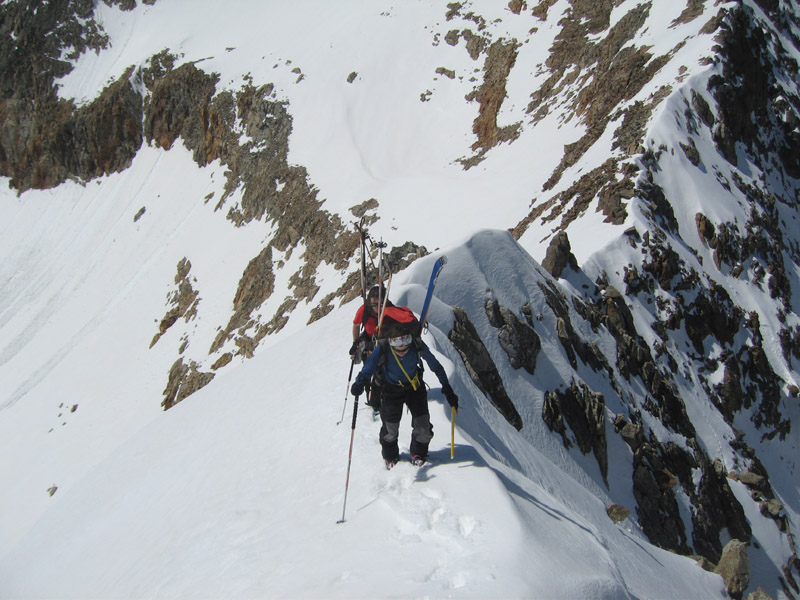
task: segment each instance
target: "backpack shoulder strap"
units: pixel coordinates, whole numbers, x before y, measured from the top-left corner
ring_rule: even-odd
[[[380,370],[385,365],[389,346],[388,342],[385,338],[377,340],[377,344],[380,348],[378,363],[378,369]]]

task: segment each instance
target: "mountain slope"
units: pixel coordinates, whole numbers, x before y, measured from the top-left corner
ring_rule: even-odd
[[[38,518],[62,520],[61,499],[89,493],[85,479],[164,418],[160,411],[238,379],[242,368],[356,297],[356,236],[347,223],[363,217],[374,237],[389,241],[395,271],[441,247],[455,260],[442,277],[434,310],[436,349],[448,358],[467,404],[458,426],[528,515],[543,485],[557,508],[595,522],[596,506],[617,503],[634,512],[629,525],[655,545],[717,563],[731,537],[749,542],[750,586],[788,597],[800,593],[793,533],[800,505],[796,480],[798,389],[797,220],[798,8],[794,1],[657,3],[564,1],[406,5],[347,3],[193,3],[163,0],[97,4],[6,2],[3,15],[0,173],[4,174],[0,311],[0,431],[5,446],[28,458],[3,465],[2,476],[16,486],[3,500],[2,548],[11,566],[43,537],[31,530]],[[643,597],[663,592],[624,572],[593,591],[599,596],[643,586]],[[418,307],[420,291],[394,289],[392,299]],[[594,501],[570,505],[572,481]],[[484,227],[510,228],[519,246],[498,232],[472,235]],[[323,375],[328,386],[343,376],[346,365]],[[687,585],[716,590],[701,574]],[[424,283],[423,258],[409,271]],[[537,577],[507,591],[521,596]]]
[[[12,596],[109,597],[194,597],[201,596],[406,597],[413,595],[476,597],[719,597],[722,580],[696,567],[692,561],[654,548],[642,553],[643,537],[630,522],[617,526],[606,517],[596,482],[564,480],[565,466],[577,477],[583,472],[563,453],[542,454],[535,445],[521,444],[515,429],[493,418],[484,401],[472,402],[463,365],[443,359],[464,402],[459,421],[454,460],[449,459],[447,416],[438,389],[433,390],[431,408],[436,435],[430,465],[417,469],[405,463],[385,473],[377,440],[377,426],[362,409],[359,414],[345,524],[335,523],[341,515],[350,417],[337,427],[340,405],[329,384],[342,379],[347,357],[336,350],[355,306],[350,305],[260,354],[228,377],[216,379],[192,398],[145,427],[111,453],[58,502],[1,563],[4,591]],[[531,265],[508,260],[509,236],[497,231],[472,239],[482,247],[451,252],[449,271],[473,282],[483,275],[470,264],[479,257],[496,267],[509,262],[531,283],[541,277]],[[408,272],[397,296],[412,301],[424,292],[425,263]],[[438,346],[449,316],[441,303],[432,314],[432,344]],[[535,469],[536,478],[526,477],[526,469]]]

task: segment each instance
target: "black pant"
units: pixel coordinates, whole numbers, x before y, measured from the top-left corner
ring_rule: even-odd
[[[433,427],[430,421],[427,399],[427,393],[422,381],[416,391],[410,387],[403,387],[386,384],[382,386],[380,415],[382,420],[382,426],[379,434],[383,458],[387,460],[397,460],[399,456],[398,441],[399,427],[404,405],[409,407],[412,418],[412,430],[410,452],[412,456],[419,456],[423,458],[427,456],[429,443],[433,436]]]

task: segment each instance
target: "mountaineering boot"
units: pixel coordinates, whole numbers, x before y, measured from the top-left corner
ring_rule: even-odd
[[[415,455],[411,457],[411,463],[415,466],[420,467],[424,465],[426,461],[427,460],[423,457],[416,455]]]
[[[385,463],[386,467],[387,470],[391,470],[397,463],[397,460],[387,459],[385,459]]]

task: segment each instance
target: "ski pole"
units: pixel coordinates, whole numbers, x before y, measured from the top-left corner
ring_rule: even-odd
[[[451,451],[450,456],[451,460],[454,459],[454,428],[456,413],[456,408],[451,406]]]
[[[346,391],[344,401],[342,415],[340,419],[336,425],[341,424],[344,418],[346,408],[348,393],[350,388],[350,384],[354,367],[356,355],[355,353],[352,358],[348,378]]]
[[[347,496],[349,487],[349,480],[352,457],[354,434],[356,425],[358,406],[358,400],[359,396],[356,395],[354,401],[353,415],[349,453],[347,470],[345,492],[344,497],[342,517],[336,524],[340,524],[345,522],[345,516]]]
[[[387,245],[382,239],[377,245],[379,249],[378,279],[378,306],[380,307],[383,302],[383,250]]]

